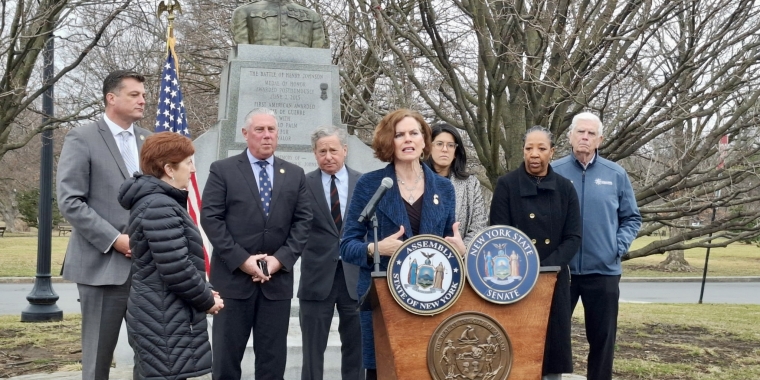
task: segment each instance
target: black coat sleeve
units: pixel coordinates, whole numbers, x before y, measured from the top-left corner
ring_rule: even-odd
[[[227,183],[228,179],[219,161],[212,163],[207,181],[205,185],[202,197],[201,220],[200,222],[208,238],[214,249],[213,254],[221,259],[232,273],[250,257],[250,253],[234,241],[227,224]]]
[[[494,191],[490,210],[489,221],[489,225],[506,225],[513,226],[513,221],[511,216],[510,203],[510,195],[509,184],[506,176],[501,176],[498,181],[496,188]]]
[[[185,235],[185,225],[182,217],[172,205],[156,201],[144,210],[142,221],[143,234],[147,242],[161,279],[172,293],[192,304],[195,309],[205,311],[214,306],[214,298],[210,287],[202,277],[200,272],[190,260],[189,243]]]
[[[563,266],[568,265],[577,252],[580,247],[582,235],[582,224],[578,197],[576,192],[572,185],[566,185],[561,188],[563,194],[562,199],[566,200],[566,205],[564,205],[567,211],[562,230],[562,237],[561,242],[556,249],[547,257],[541,261],[541,266]]]

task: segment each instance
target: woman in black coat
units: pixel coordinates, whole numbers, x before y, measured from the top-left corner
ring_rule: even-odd
[[[212,355],[207,330],[206,313],[215,314],[224,306],[221,299],[205,280],[205,265],[202,241],[199,231],[187,212],[187,188],[191,174],[196,170],[192,161],[193,147],[189,138],[171,132],[164,132],[148,136],[142,148],[140,162],[144,176],[137,173],[122,185],[119,195],[119,203],[130,212],[128,231],[132,258],[132,277],[126,317],[129,342],[135,352],[135,371],[142,379],[183,379],[200,376],[211,372]]]
[[[554,149],[551,132],[539,125],[528,130],[524,138],[524,162],[515,170],[499,178],[493,197],[490,213],[490,224],[512,226],[521,230],[530,237],[539,254],[541,266],[560,266],[561,270],[557,279],[549,319],[543,365],[544,380],[560,379],[562,373],[573,373],[570,330],[571,324],[570,277],[568,264],[580,247],[581,242],[582,224],[577,194],[571,182],[553,171],[549,164],[554,153]]]

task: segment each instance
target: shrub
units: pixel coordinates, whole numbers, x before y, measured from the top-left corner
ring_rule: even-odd
[[[30,227],[38,228],[39,202],[40,192],[38,188],[28,190],[19,192],[16,195],[19,212],[23,221]],[[53,191],[52,208],[53,227],[63,222],[63,218],[58,208],[55,195]]]

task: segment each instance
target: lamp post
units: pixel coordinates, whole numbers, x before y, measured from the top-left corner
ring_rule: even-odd
[[[21,313],[21,322],[33,322],[62,321],[63,313],[56,304],[59,297],[52,288],[51,275],[52,212],[53,146],[53,130],[44,130],[41,135],[42,142],[41,155],[39,212],[38,221],[38,237],[37,270],[34,287],[27,297],[29,304]],[[44,46],[43,53],[43,83],[49,86],[43,95],[43,124],[54,116],[54,95],[53,86],[51,82],[54,76],[54,37],[51,33]]]

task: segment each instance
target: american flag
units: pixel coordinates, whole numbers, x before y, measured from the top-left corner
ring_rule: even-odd
[[[155,128],[155,132],[172,132],[179,133],[189,138],[190,134],[187,124],[185,107],[178,78],[176,62],[174,56],[174,49],[170,48],[166,61],[163,67]],[[188,190],[188,212],[199,229],[203,239],[206,274],[210,272],[210,262],[209,252],[211,252],[209,241],[199,222],[200,217],[201,199],[198,189],[195,173],[192,173]]]

